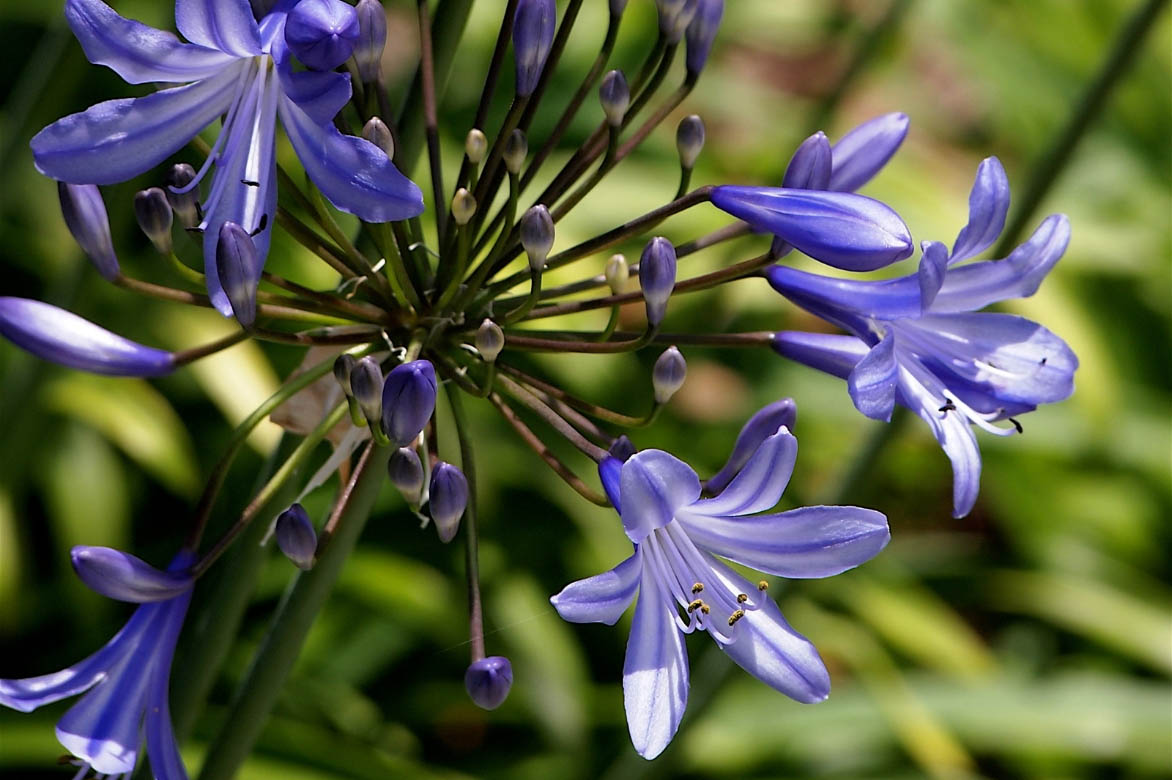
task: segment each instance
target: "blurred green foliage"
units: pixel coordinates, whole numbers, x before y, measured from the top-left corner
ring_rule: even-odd
[[[619,684],[626,629],[564,624],[546,600],[567,582],[615,565],[630,549],[612,512],[586,504],[553,477],[489,410],[474,404],[489,653],[511,657],[517,680],[509,702],[491,715],[473,707],[461,687],[467,658],[461,548],[440,546],[388,490],[309,641],[242,778],[933,777],[1144,778],[1172,772],[1172,562],[1170,292],[1172,288],[1172,93],[1167,12],[1036,215],[1063,210],[1074,224],[1071,249],[1036,297],[1011,305],[1065,337],[1082,359],[1074,398],[1028,416],[1023,438],[980,437],[986,466],[977,510],[960,522],[949,519],[950,473],[946,459],[918,421],[901,428],[849,502],[876,507],[889,515],[894,541],[874,563],[832,580],[783,583],[774,589],[793,624],[817,643],[833,674],[834,694],[820,706],[797,705],[742,674],[703,637],[691,636],[692,700],[680,734],[660,761],[648,765],[629,750]],[[899,209],[916,237],[950,240],[964,220],[968,184],[981,157],[1000,156],[1018,193],[1101,62],[1136,0],[1017,0],[903,3],[859,72],[844,85],[838,79],[885,13],[888,3],[731,0],[710,66],[682,111],[702,114],[710,137],[693,182],[777,183],[792,149],[820,120],[832,138],[874,114],[901,109],[912,116],[912,131],[900,155],[866,191]],[[130,611],[87,592],[71,575],[64,552],[75,543],[126,546],[155,563],[167,561],[190,516],[192,497],[239,419],[301,360],[294,348],[240,346],[205,367],[150,382],[80,377],[0,344],[0,648],[6,677],[40,674],[70,664],[102,644]],[[39,127],[101,99],[143,93],[85,61],[57,6],[3,1],[0,13],[0,216],[1,294],[43,298],[144,342],[174,347],[208,340],[223,324],[155,302],[132,301],[94,275],[62,225],[53,184],[34,172],[26,143]],[[825,497],[877,426],[854,411],[842,383],[763,353],[691,349],[688,384],[656,425],[634,438],[641,447],[664,447],[708,473],[720,465],[742,420],[761,404],[789,394],[799,401],[800,456],[787,506]],[[574,243],[664,202],[676,188],[674,134],[665,125],[559,228],[559,246]],[[815,328],[756,279],[672,302],[668,327]],[[243,628],[184,753],[196,768],[292,571],[285,560],[268,554]],[[446,163],[454,169],[496,32],[501,3],[477,2],[440,110]],[[636,412],[649,403],[649,357],[544,356],[532,368],[558,375],[584,396]],[[0,711],[0,772],[62,777],[52,725],[65,703],[28,715]],[[152,179],[105,188],[122,263],[138,276],[166,279],[168,272],[133,224],[130,195]],[[588,2],[549,94],[554,109],[575,88],[603,37],[605,3]],[[414,57],[412,2],[386,0],[392,36],[384,64],[394,96],[403,93]],[[231,475],[214,524],[222,529],[245,504],[276,427],[263,429]],[[632,0],[615,60],[634,69],[654,32],[652,2]],[[269,263],[279,272],[324,285],[331,283],[292,242],[278,238]],[[664,233],[681,242],[723,223],[714,209],[667,222]],[[688,258],[685,274],[747,257],[751,238]],[[169,3],[125,0],[119,12],[167,28]],[[589,104],[568,139],[585,139],[599,115]],[[305,502],[317,518],[327,512],[331,484]],[[532,137],[542,138],[557,117],[552,109],[538,117]]]

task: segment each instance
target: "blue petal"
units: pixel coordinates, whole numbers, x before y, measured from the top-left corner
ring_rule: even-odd
[[[783,426],[792,430],[796,420],[796,406],[792,398],[785,398],[765,406],[753,415],[741,429],[728,460],[722,469],[705,483],[705,489],[714,493],[720,493],[741,469],[766,438],[772,435]]]
[[[295,72],[288,68],[279,67],[278,71],[284,93],[306,113],[312,121],[320,125],[332,122],[335,117],[351,98],[352,91],[349,74],[330,71],[301,71]]]
[[[823,318],[840,325],[862,337],[871,332],[871,327],[862,317],[889,320],[919,316],[921,312],[921,293],[918,275],[911,275],[883,281],[862,281],[821,276],[779,265],[768,268],[765,276],[773,288],[792,301]]]
[[[190,601],[191,592],[171,602],[164,607],[166,612],[165,623],[161,626],[158,639],[157,657],[149,684],[145,722],[147,752],[153,774],[157,780],[187,780],[187,775],[180,757],[169,710],[169,680],[174,650]]]
[[[870,120],[856,127],[840,139],[832,148],[832,159],[833,167],[828,189],[846,192],[852,192],[863,186],[881,170],[899,148],[907,133],[909,120],[905,113],[890,113]]]
[[[30,141],[37,169],[51,178],[77,184],[110,184],[124,181],[157,165],[181,147],[228,108],[233,100],[241,70],[239,66],[231,66],[212,77],[189,85],[165,90],[140,98],[112,100],[94,105],[85,111],[65,117],[43,129]]]
[[[800,188],[818,190],[828,190],[831,173],[831,147],[824,133],[820,131],[807,138],[795,151],[788,165],[781,185],[786,188]]]
[[[706,515],[720,516],[749,514],[766,510],[776,505],[789,481],[796,460],[797,444],[796,439],[784,426],[765,439],[744,467],[724,490],[717,497],[699,501],[688,508],[689,512]]]
[[[969,198],[969,221],[959,233],[951,254],[950,264],[976,256],[992,245],[1003,230],[1010,201],[1010,194],[1008,178],[1000,161],[995,157],[988,157],[980,165]]]
[[[612,456],[608,456],[599,463],[599,471],[600,481],[608,498],[616,511],[621,515],[621,474],[624,461]]]
[[[422,214],[424,207],[421,189],[398,170],[381,149],[366,140],[352,136],[344,136],[331,124],[319,125],[287,97],[283,97],[280,103],[280,115],[286,131],[310,178],[335,207],[369,222],[386,222],[403,220]]]
[[[637,594],[643,565],[640,552],[637,547],[635,553],[611,570],[570,584],[549,600],[564,620],[577,623],[598,622],[613,625],[627,609]]]
[[[922,256],[918,272],[918,278],[921,300],[921,313],[925,312],[931,307],[945,280],[949,256],[946,248],[942,243],[931,241],[924,241],[922,245]]]
[[[194,43],[241,57],[256,55],[261,53],[260,33],[249,0],[176,0],[176,26],[183,36]]]
[[[126,339],[72,313],[36,300],[0,296],[0,334],[22,348],[43,359],[73,368],[104,375],[146,377],[167,374],[174,369],[172,353],[144,346]]]
[[[889,331],[856,365],[847,378],[848,390],[855,407],[866,416],[880,421],[889,422],[894,409],[896,399],[897,377],[897,367],[895,359],[895,336]]]
[[[103,547],[77,546],[71,550],[71,562],[80,579],[93,591],[116,600],[134,603],[158,602],[171,599],[191,588],[194,580],[189,575],[160,571],[134,556],[114,549]]]
[[[638,543],[650,532],[671,522],[677,509],[692,503],[700,496],[701,488],[698,477],[689,466],[668,453],[658,450],[646,450],[636,454],[624,463],[621,476],[622,518],[625,532],[633,542]]]
[[[677,629],[674,618],[675,604],[647,568],[643,567],[640,591],[627,647],[623,673],[624,702],[629,731],[635,751],[648,760],[661,753],[675,735],[687,703],[688,687],[688,661],[682,635]]]
[[[775,334],[771,345],[780,355],[845,380],[857,364],[869,351],[868,345],[856,337],[840,335],[791,331],[783,331]]]

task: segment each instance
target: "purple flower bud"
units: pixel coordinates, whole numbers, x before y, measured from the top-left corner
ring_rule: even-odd
[[[599,98],[607,119],[608,124],[614,127],[620,126],[630,103],[630,90],[624,74],[619,70],[611,70],[604,76],[599,89]]]
[[[671,346],[661,354],[654,366],[652,375],[655,404],[666,404],[671,398],[683,385],[686,377],[687,368],[686,361],[676,346]]]
[[[467,480],[461,470],[450,464],[442,461],[437,464],[432,473],[430,487],[429,511],[439,537],[443,543],[449,543],[455,536],[459,527],[460,520],[466,508],[469,497]]]
[[[133,207],[139,227],[161,254],[168,255],[172,252],[171,230],[173,221],[172,209],[163,190],[156,188],[151,188],[139,192],[134,196]]]
[[[333,373],[337,381],[344,391],[347,396],[353,395],[351,388],[351,376],[353,369],[358,361],[353,355],[343,354],[337,357],[333,366]]]
[[[464,680],[467,692],[474,703],[485,710],[493,710],[500,706],[508,696],[513,680],[513,674],[509,660],[502,656],[491,656],[473,662],[467,669]]]
[[[116,600],[133,603],[145,603],[163,601],[173,598],[192,587],[193,580],[189,575],[156,569],[135,556],[108,547],[75,546],[71,551],[71,562],[79,578],[91,589],[100,594]]]
[[[358,39],[355,44],[353,53],[361,80],[368,83],[376,81],[380,74],[382,57],[387,35],[386,17],[385,12],[379,0],[359,0],[355,8],[359,30]]]
[[[909,117],[902,113],[890,113],[865,122],[844,135],[832,148],[833,168],[828,188],[836,191],[853,192],[866,183],[879,172],[895,153],[908,133]]]
[[[395,147],[393,134],[380,117],[373,117],[363,126],[362,137],[376,146],[384,152],[389,159],[394,157]]]
[[[719,27],[724,11],[724,0],[699,0],[695,15],[686,30],[686,65],[689,76],[694,79],[704,68]]]
[[[215,260],[218,277],[231,306],[233,315],[244,328],[250,328],[255,321],[257,282],[261,260],[251,236],[238,223],[227,221],[221,225],[217,242]]]
[[[395,367],[388,375],[382,389],[382,430],[395,445],[402,447],[413,441],[421,432],[434,412],[437,392],[437,382],[434,368],[428,360],[416,360]]]
[[[507,171],[514,175],[519,174],[528,154],[528,143],[526,134],[519,129],[514,129],[507,140],[502,155]]]
[[[167,188],[165,192],[171,206],[183,227],[188,228],[196,227],[201,221],[198,186],[182,192],[175,192],[188,187],[195,179],[197,173],[191,165],[184,163],[173,165],[166,177]]]
[[[519,229],[521,243],[526,252],[531,270],[540,271],[543,267],[554,242],[555,234],[554,222],[547,207],[539,204],[530,208],[522,217]]]
[[[303,570],[309,570],[314,566],[317,544],[317,536],[313,525],[305,509],[299,503],[295,503],[278,516],[275,528],[275,537],[280,550],[294,565]]]
[[[676,276],[676,255],[674,247],[666,238],[656,237],[649,242],[641,255],[639,273],[640,283],[646,306],[646,316],[650,327],[656,327],[662,322],[668,301],[675,284]]]
[[[706,490],[712,493],[720,493],[748,462],[765,439],[773,435],[783,426],[792,430],[796,420],[796,406],[792,398],[785,398],[765,406],[748,420],[739,433],[732,451],[724,467],[706,483]]]
[[[555,30],[556,10],[554,0],[519,0],[516,7],[512,32],[516,69],[516,94],[520,97],[527,97],[535,90],[551,48]]]
[[[289,12],[285,25],[285,41],[294,55],[308,68],[321,71],[333,70],[349,58],[359,40],[360,26],[358,17],[354,7],[339,0],[299,0]]]
[[[712,190],[712,203],[724,211],[747,222],[755,230],[772,233],[808,255],[832,266],[851,271],[874,270],[909,256],[913,250],[911,236],[901,218],[882,202],[854,194],[764,187],[718,186]]]
[[[380,420],[382,412],[383,394],[383,376],[378,360],[368,355],[357,361],[351,369],[350,378],[350,387],[353,396],[357,401],[368,421],[374,423]]]
[[[409,448],[398,448],[388,462],[388,476],[391,482],[411,505],[417,505],[420,501],[424,484],[424,474],[422,464],[416,452]]]
[[[611,456],[621,462],[624,462],[639,451],[636,448],[627,436],[624,434],[617,437],[612,444],[608,451]]]
[[[694,114],[688,116],[681,120],[677,128],[676,140],[682,168],[686,170],[692,169],[705,143],[706,133],[705,126],[700,116]]]
[[[784,188],[799,189],[826,190],[830,182],[832,166],[831,148],[828,140],[824,133],[818,131],[805,140],[795,151],[786,170],[782,184]]]
[[[487,363],[494,363],[505,345],[505,338],[502,328],[490,319],[485,319],[478,328],[475,338],[475,345],[482,359]]]
[[[70,232],[101,275],[112,282],[121,272],[112,242],[107,212],[98,187],[91,184],[80,185],[58,182],[58,192],[64,220]]]
[[[13,297],[0,297],[0,334],[18,346],[42,359],[93,373],[116,376],[150,377],[167,374],[175,367],[172,353],[142,345],[119,336],[70,312],[40,301]]]
[[[675,44],[679,42],[688,26],[694,17],[699,7],[699,0],[656,0],[659,19],[659,28],[668,44]]]
[[[598,467],[600,480],[605,493],[615,510],[621,514],[621,476],[623,464],[638,452],[627,439],[624,445],[612,446],[612,451],[618,448],[619,452],[603,458]]]

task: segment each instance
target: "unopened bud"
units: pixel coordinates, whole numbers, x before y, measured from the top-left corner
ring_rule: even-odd
[[[420,459],[414,450],[407,448],[399,448],[391,457],[388,463],[388,476],[390,481],[400,492],[406,501],[413,506],[417,506],[421,500],[424,483],[424,473]]]
[[[141,229],[159,252],[166,255],[170,254],[172,250],[171,228],[173,221],[173,213],[165,193],[159,188],[151,188],[138,192],[134,197],[133,206],[137,221]]]
[[[698,10],[699,0],[655,0],[659,17],[659,28],[665,40],[669,45],[678,43]]]
[[[389,128],[381,118],[373,117],[363,126],[362,137],[384,151],[389,159],[393,159],[395,152],[394,138]]]
[[[333,365],[333,373],[336,380],[342,388],[344,392],[348,397],[352,395],[351,384],[351,375],[357,360],[353,355],[347,354],[343,354],[338,356]]]
[[[781,185],[786,188],[800,189],[828,190],[832,169],[832,149],[824,132],[818,131],[806,139],[795,151],[788,165]]]
[[[527,97],[535,90],[551,48],[555,30],[556,8],[554,0],[519,0],[516,7],[512,32],[516,70],[516,92],[519,97]]]
[[[354,47],[353,55],[362,81],[369,83],[377,81],[381,70],[381,60],[387,35],[386,18],[385,12],[379,0],[359,0],[355,8],[359,29],[358,39]]]
[[[374,357],[368,356],[357,361],[351,369],[350,378],[350,386],[353,397],[355,398],[368,422],[372,424],[378,424],[382,414],[382,401],[383,375],[378,361]]]
[[[114,280],[121,272],[112,242],[107,212],[98,187],[92,184],[80,185],[58,182],[58,191],[63,218],[71,234],[101,275],[108,280]]]
[[[624,255],[620,254],[614,254],[608,260],[605,267],[605,275],[606,281],[613,294],[620,294],[625,291],[627,281],[630,275],[629,265]]]
[[[360,28],[358,18],[354,7],[339,0],[300,0],[289,10],[284,27],[284,37],[290,51],[308,68],[320,71],[330,71],[342,64],[349,58],[359,40]]]
[[[646,305],[646,313],[649,326],[656,327],[661,323],[676,279],[676,255],[674,247],[666,238],[656,237],[651,240],[643,251],[640,261],[639,275],[641,287]]]
[[[719,27],[724,11],[724,0],[698,0],[696,13],[686,30],[686,42],[687,48],[686,65],[689,76],[693,78],[701,72],[705,65]]]
[[[610,455],[623,463],[639,451],[625,434],[617,437],[611,445],[608,451]]]
[[[458,531],[460,520],[466,508],[469,496],[467,480],[461,470],[448,463],[440,461],[432,472],[430,487],[429,510],[441,542],[448,543],[453,539]]]
[[[304,508],[299,503],[294,503],[277,518],[275,529],[275,535],[278,546],[282,552],[294,565],[303,570],[312,569],[315,559],[317,540],[315,529]]]
[[[474,128],[467,133],[465,147],[465,153],[471,163],[477,165],[483,161],[488,149],[488,143],[485,135],[480,129]]]
[[[514,129],[506,141],[503,156],[506,168],[510,174],[519,174],[528,154],[528,142],[525,133],[519,129]]]
[[[233,315],[244,328],[250,328],[255,321],[257,284],[256,279],[261,262],[251,235],[236,223],[229,221],[221,224],[216,247],[215,261],[219,282],[230,303]]]
[[[467,224],[476,213],[477,205],[475,198],[466,188],[460,188],[454,195],[451,206],[451,210],[452,216],[457,225],[463,226]]]
[[[630,93],[628,83],[621,70],[611,70],[604,77],[599,89],[599,98],[609,125],[616,127],[621,125],[630,103]]]
[[[395,445],[402,447],[416,439],[434,413],[437,391],[437,381],[433,365],[428,360],[415,360],[395,367],[387,376],[381,392],[382,420],[382,430]]]
[[[513,681],[513,674],[509,660],[502,656],[491,656],[473,662],[467,669],[464,680],[468,695],[477,706],[487,710],[493,710],[500,706],[507,698]]]
[[[531,270],[538,271],[542,269],[554,242],[555,235],[554,222],[546,206],[539,204],[532,207],[523,215],[520,225],[520,241],[527,254]]]
[[[677,391],[681,388],[685,381],[687,368],[685,359],[676,346],[671,346],[661,354],[654,366],[652,375],[655,404],[666,404]]]
[[[693,114],[683,118],[678,126],[676,138],[679,155],[682,168],[686,170],[692,169],[704,145],[706,135],[704,123],[698,115]]]
[[[196,171],[191,165],[184,163],[178,163],[171,168],[166,177],[166,194],[171,206],[183,227],[192,228],[198,225],[201,220],[198,186],[190,186],[196,177]],[[180,193],[175,190],[185,190]]]
[[[505,338],[502,328],[490,319],[485,319],[478,328],[475,338],[475,345],[482,359],[487,363],[494,363],[505,345]]]

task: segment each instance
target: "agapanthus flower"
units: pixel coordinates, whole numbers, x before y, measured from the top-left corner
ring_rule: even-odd
[[[331,121],[352,95],[349,74],[295,67],[291,45],[305,45],[303,24],[297,44],[286,43],[286,22],[299,0],[281,0],[258,22],[247,0],[176,0],[176,26],[190,43],[181,42],[175,35],[122,17],[100,0],[66,0],[65,16],[91,62],[108,66],[129,83],[183,84],[142,97],[107,101],[57,121],[37,134],[31,142],[37,169],[56,180],[77,184],[109,184],[124,181],[161,163],[222,115],[223,127],[206,162],[186,188],[195,189],[213,164],[217,169],[201,212],[207,289],[216,308],[228,317],[233,307],[221,284],[214,255],[222,223],[235,222],[251,235],[257,246],[257,267],[250,270],[254,289],[267,254],[276,205],[275,125],[278,117],[312,181],[335,206],[368,222],[402,220],[423,212],[422,191],[399,172],[383,151],[364,139],[339,133]],[[320,17],[329,23],[332,50],[353,45],[353,39],[332,36],[336,16],[314,14],[307,21]],[[354,15],[352,6],[333,0],[339,14]]]
[[[57,723],[57,736],[62,745],[83,762],[84,767],[104,775],[127,775],[134,770],[143,738],[153,774],[159,780],[187,780],[172,729],[169,707],[168,686],[174,648],[191,598],[193,580],[187,572],[195,558],[189,551],[178,554],[165,572],[156,569],[135,557],[107,547],[74,547],[71,557],[75,570],[87,586],[110,598],[140,604],[124,627],[103,648],[69,668],[43,676],[21,679],[0,679],[0,704],[25,712],[88,691]]]
[[[612,570],[569,585],[550,600],[566,621],[614,624],[634,600],[636,607],[624,665],[624,702],[631,739],[637,752],[649,760],[659,754],[675,735],[687,701],[688,664],[683,635],[698,629],[707,631],[721,649],[746,671],[784,694],[802,702],[819,702],[829,695],[830,677],[813,644],[791,628],[766,592],[766,582],[751,583],[715,556],[720,556],[762,571],[793,579],[836,575],[873,557],[890,539],[885,516],[872,510],[845,506],[818,506],[760,515],[777,503],[792,473],[798,443],[785,426],[779,426],[761,441],[738,474],[716,497],[702,498],[702,484],[690,466],[661,450],[640,451],[624,462],[609,456],[599,465],[602,482],[634,547],[634,554]]]
[[[971,423],[1000,436],[1020,432],[1016,417],[1044,403],[1060,401],[1071,395],[1078,359],[1063,340],[1039,324],[1020,316],[978,310],[998,301],[1032,295],[1066,249],[1071,234],[1067,218],[1059,213],[1046,218],[1031,237],[1003,259],[959,264],[987,250],[1002,232],[1009,203],[1008,181],[999,160],[990,157],[981,163],[970,197],[970,214],[951,251],[939,242],[924,242],[918,273],[879,282],[833,279],[776,265],[766,273],[771,285],[794,303],[850,332],[851,336],[783,332],[776,335],[773,346],[781,354],[846,379],[852,400],[860,411],[874,419],[889,420],[895,403],[908,407],[927,422],[953,464],[955,517],[969,513],[978,495],[981,460]]]

